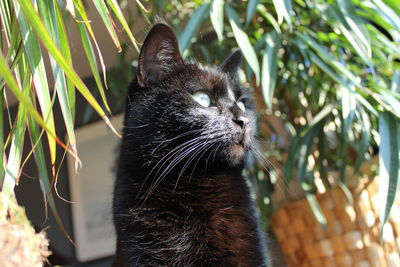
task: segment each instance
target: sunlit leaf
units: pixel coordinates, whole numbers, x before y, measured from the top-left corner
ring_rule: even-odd
[[[18,3],[14,3],[14,8],[17,15],[21,33],[24,37],[23,39],[26,57],[33,76],[34,87],[40,104],[44,120],[51,132],[55,133],[55,126],[52,108],[53,108],[50,96],[44,61],[38,41],[27,21],[25,16],[22,12]],[[56,158],[56,141],[52,137],[50,132],[47,132],[50,152],[51,164],[54,167]]]
[[[62,141],[58,139],[54,131],[50,128],[47,125],[30,101],[28,97],[21,91],[18,85],[6,63],[4,57],[0,52],[0,74],[4,79],[9,88],[19,101],[29,114],[35,119],[37,123],[51,135],[56,141],[60,145],[64,148],[68,149]],[[76,157],[76,155],[72,153],[72,156]]]
[[[88,17],[86,11],[82,2],[82,0],[74,0],[75,7],[78,13],[77,16],[77,22],[79,23],[83,23],[86,27],[94,43],[99,59],[102,70],[104,83],[106,87],[107,85],[106,72],[106,69],[101,50],[100,50],[99,46],[95,37],[95,35],[91,26],[91,22]]]
[[[398,93],[400,93],[400,71],[395,71],[393,74],[393,78],[390,90],[393,92]]]
[[[383,0],[371,0],[372,4],[368,6],[372,9],[395,28],[398,29],[398,25],[400,25],[400,14],[396,14],[396,12],[382,1]]]
[[[65,77],[64,71],[60,68],[52,56],[50,54],[50,60],[55,82],[55,91],[56,89],[65,125],[67,131],[70,147],[70,149],[76,154],[76,143],[74,131],[73,115],[74,113],[70,105],[70,98],[68,92],[71,90],[75,90],[73,86]],[[54,0],[46,3],[39,1],[38,5],[41,16],[46,27],[58,47],[65,57],[66,61],[71,64],[71,60],[70,49],[67,35],[66,34],[65,29],[57,1]]]
[[[281,30],[278,23],[273,16],[269,13],[264,5],[260,4],[257,5],[257,10],[260,14],[263,17],[271,23],[271,24],[274,28],[276,32],[281,33]]]
[[[66,29],[65,20],[62,13],[59,5],[58,0],[53,0],[54,9],[55,15],[54,14],[56,24],[59,42],[60,50],[64,56],[68,64],[72,65],[72,60],[68,37]],[[74,121],[75,115],[75,89],[74,85],[70,80],[65,78],[65,74],[62,70],[62,76],[64,76],[65,81],[67,88],[68,103],[72,122]],[[74,137],[71,140],[72,134],[72,130],[68,122],[66,122],[67,126],[67,130],[71,143],[75,143]],[[59,98],[64,98],[64,96],[60,96],[59,94],[63,95],[64,93],[58,92]],[[59,100],[62,102],[67,102],[67,100]],[[67,104],[66,103],[64,109],[66,109]]]
[[[283,21],[283,17],[285,19],[288,24],[290,31],[292,31],[291,15],[292,9],[292,1],[290,0],[272,0],[272,1],[274,5],[278,16],[278,21],[280,25]]]
[[[262,89],[264,100],[268,108],[272,109],[272,101],[274,93],[276,81],[277,68],[278,58],[278,51],[280,47],[280,35],[275,31],[271,31],[273,32],[267,33],[262,65],[262,74],[261,81]]]
[[[370,131],[371,127],[371,122],[368,115],[362,107],[360,109],[360,113],[361,129],[361,139],[359,143],[358,141],[357,152],[357,158],[354,167],[355,172],[359,172],[358,171],[365,157],[365,153],[367,152],[370,145],[371,137]]]
[[[309,133],[309,131],[313,129],[313,127],[324,119],[331,114],[336,105],[332,104],[327,104],[322,110],[317,113],[307,125],[307,127],[300,132],[300,136],[304,136]]]
[[[348,39],[350,44],[354,47],[355,51],[359,54],[366,64],[372,68],[372,64],[371,55],[372,55],[370,42],[368,33],[364,27],[361,20],[353,14],[350,3],[344,4],[347,1],[339,0],[339,7],[340,7],[337,11],[333,6],[329,10],[332,15],[332,21],[336,21],[337,24],[346,38]]]
[[[117,1],[115,0],[107,0],[107,2],[112,9],[114,13],[123,27],[131,42],[135,48],[138,53],[140,51],[137,45],[137,42],[133,35],[125,18],[121,10]]]
[[[71,13],[72,17],[76,18],[75,17],[76,15],[75,13],[75,9],[74,5],[73,0],[66,0],[66,10],[67,10]]]
[[[224,1],[222,0],[213,0],[211,6],[210,12],[210,16],[211,22],[216,33],[219,41],[222,41],[223,37],[223,23],[224,13],[223,15],[224,9]]]
[[[9,197],[13,194],[15,186],[17,182],[20,175],[20,166],[22,159],[23,148],[25,133],[26,127],[25,129],[27,114],[25,105],[19,105],[18,108],[17,119],[12,136],[11,146],[9,151],[5,170],[5,174],[2,186],[2,191],[5,195]],[[20,95],[27,99],[28,99],[29,88],[30,84],[28,75],[24,74],[23,86],[22,90],[19,89],[16,83],[15,84]],[[0,57],[0,75],[4,75],[2,69],[3,69],[4,59],[2,54]],[[8,76],[4,76],[5,80],[7,81]]]
[[[69,79],[74,83],[76,87],[80,92],[96,111],[116,134],[118,134],[113,127],[101,107],[97,102],[80,78],[68,63],[60,52],[57,47],[53,42],[51,37],[45,29],[45,27],[37,13],[35,11],[30,1],[18,0],[24,13],[30,24],[35,31],[37,35],[41,40],[43,44],[51,54],[60,66],[65,72]]]
[[[106,28],[115,44],[119,53],[122,49],[118,37],[116,33],[112,19],[112,18],[104,1],[105,0],[93,0],[93,2]]]
[[[228,15],[229,21],[237,43],[241,49],[245,58],[255,75],[256,79],[256,83],[259,84],[260,80],[260,68],[258,60],[253,47],[247,35],[243,30],[240,25],[239,19],[237,14],[234,9],[229,6],[225,6],[227,15]]]
[[[379,187],[378,194],[381,205],[380,210],[380,220],[382,229],[386,222],[395,199],[399,184],[400,166],[400,122],[388,112],[383,112],[379,118],[379,132],[380,136],[379,157]]]
[[[77,24],[79,34],[80,34],[81,39],[84,50],[89,63],[90,68],[92,72],[93,78],[94,78],[99,92],[105,106],[108,111],[110,112],[110,108],[109,108],[102,83],[100,77],[99,71],[96,60],[93,48],[91,43],[88,37],[88,34],[86,28],[81,24]]]
[[[308,193],[307,195],[306,193],[306,198],[310,206],[314,216],[323,228],[326,228],[327,222],[327,220],[319,204],[317,199],[314,194],[312,194]]]
[[[342,108],[343,126],[342,126],[344,134],[346,134],[347,135],[354,118],[355,114],[356,104],[355,89],[353,85],[350,85],[346,87],[341,86],[341,100]]]

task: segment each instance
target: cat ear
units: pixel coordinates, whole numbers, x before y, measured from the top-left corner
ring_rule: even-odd
[[[228,73],[231,77],[235,77],[240,66],[242,62],[243,55],[240,49],[237,49],[234,53],[223,62],[219,67],[222,71]]]
[[[168,73],[173,66],[183,64],[183,61],[179,49],[177,40],[173,31],[166,23],[159,23],[154,25],[148,34],[141,49],[139,57],[138,72],[137,76],[139,85],[143,87],[147,87],[152,84],[156,83]]]

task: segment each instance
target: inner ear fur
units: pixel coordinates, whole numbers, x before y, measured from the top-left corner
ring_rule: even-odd
[[[137,76],[139,85],[143,87],[147,87],[159,82],[158,81],[166,76],[174,65],[184,64],[180,53],[177,39],[172,29],[166,23],[157,23],[152,28],[146,37],[139,56],[139,63]]]

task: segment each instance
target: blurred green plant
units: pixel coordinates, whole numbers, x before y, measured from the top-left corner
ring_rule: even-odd
[[[379,192],[382,202],[380,219],[383,224],[387,219],[399,186],[400,114],[400,9],[395,0],[331,0],[325,1],[319,0],[305,1],[301,0],[195,1],[153,1],[152,15],[163,14],[164,18],[177,29],[181,52],[187,57],[194,55],[206,62],[214,64],[221,62],[236,46],[241,48],[247,63],[244,69],[248,81],[263,98],[264,106],[260,109],[261,114],[274,114],[280,117],[290,138],[290,144],[277,152],[283,165],[283,174],[287,184],[295,177],[306,194],[316,216],[322,224],[327,223],[313,195],[316,191],[315,177],[319,176],[328,188],[334,185],[327,175],[333,171],[339,172],[340,178],[334,182],[346,191],[346,167],[352,167],[353,173],[358,173],[363,162],[377,154],[379,155]],[[258,185],[260,209],[266,209],[266,191]],[[267,180],[262,172],[256,171],[260,182]]]
[[[57,144],[71,154],[76,160],[77,167],[80,163],[77,153],[74,129],[75,105],[75,89],[77,89],[92,107],[113,130],[107,115],[110,110],[106,101],[103,82],[98,71],[105,73],[105,68],[100,50],[94,34],[84,1],[80,0],[67,0],[63,1],[53,0],[44,1],[28,0],[1,0],[0,5],[0,18],[2,34],[0,35],[0,106],[3,111],[0,116],[0,143],[2,154],[0,158],[0,189],[7,199],[12,199],[14,194],[14,187],[18,182],[23,166],[30,156],[34,155],[38,172],[39,180],[47,208],[47,202],[58,222],[62,224],[55,208],[54,200],[52,196],[52,188],[56,175],[56,154]],[[69,38],[66,27],[67,20],[71,20],[76,26],[102,102],[100,104],[74,70],[73,65]],[[93,0],[93,3],[117,49],[121,51],[121,45],[117,35],[115,23],[113,17],[118,21],[126,33],[131,45],[138,51],[138,47],[120,7],[117,0]],[[19,101],[17,114],[15,118],[11,118],[6,95],[6,87],[14,94]],[[65,143],[56,136],[56,123],[64,123],[67,134]],[[64,117],[62,122],[55,122],[53,112],[56,97]],[[26,133],[33,149],[23,159],[23,151]],[[48,53],[51,63],[49,69],[44,65],[44,53]],[[50,72],[54,78],[54,92],[48,78]],[[49,150],[50,162],[45,159],[45,149]],[[9,122],[10,131],[5,134],[4,125]],[[142,9],[140,1],[136,1],[137,5]],[[49,167],[51,165],[51,174],[49,175]],[[44,143],[43,136],[48,140]],[[97,61],[102,64],[99,68]]]

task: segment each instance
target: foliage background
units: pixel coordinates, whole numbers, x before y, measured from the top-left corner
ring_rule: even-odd
[[[348,177],[355,175],[362,176],[361,166],[367,160],[367,175],[379,178],[381,204],[380,222],[386,221],[399,185],[400,117],[400,23],[400,9],[394,0],[380,0],[352,1],[348,0],[308,1],[297,0],[269,1],[231,1],[215,0],[211,1],[154,1],[149,17],[160,14],[177,29],[182,54],[188,58],[193,57],[210,64],[218,64],[237,47],[242,48],[246,61],[243,70],[242,80],[254,90],[260,116],[261,136],[268,142],[264,147],[264,156],[273,160],[277,168],[267,161],[250,169],[255,181],[259,205],[264,214],[271,212],[270,199],[271,190],[277,189],[276,179],[284,179],[286,186],[295,178],[306,194],[315,215],[322,224],[327,224],[314,195],[317,191],[317,182],[321,182],[327,190],[338,185],[351,198],[346,185]],[[278,118],[284,126],[285,132],[278,132],[270,121],[271,115]],[[289,137],[285,145],[280,142],[282,134]],[[377,171],[373,159],[378,154],[379,168]],[[269,177],[263,172],[263,168],[268,170]]]
[[[155,15],[161,15],[174,26],[179,36],[179,44],[184,57],[194,57],[210,64],[220,63],[235,47],[240,47],[245,55],[242,77],[246,85],[254,89],[262,126],[275,134],[263,137],[269,141],[265,147],[265,156],[273,156],[282,167],[285,184],[296,178],[314,208],[314,213],[322,224],[327,223],[315,200],[316,181],[321,180],[327,189],[338,184],[346,193],[346,169],[358,174],[363,162],[378,154],[379,160],[378,176],[382,201],[381,222],[386,220],[398,188],[399,179],[400,113],[399,35],[400,9],[395,0],[323,0],[304,1],[300,0],[196,1],[158,1],[135,3],[150,24]],[[1,114],[0,144],[3,155],[0,159],[0,182],[2,191],[11,196],[25,161],[21,150],[23,142],[31,142],[34,149],[27,156],[34,155],[37,164],[43,196],[56,214],[50,192],[56,176],[56,143],[75,157],[77,166],[81,163],[76,152],[73,127],[75,114],[75,88],[83,95],[92,107],[106,122],[109,109],[105,96],[105,88],[108,84],[113,92],[121,91],[132,77],[129,66],[136,66],[121,54],[119,68],[106,80],[98,71],[105,72],[101,54],[82,0],[44,1],[5,0],[0,2],[1,25],[5,32],[5,40],[1,40],[0,73],[0,104],[4,110],[5,84],[20,101],[17,117],[9,119],[7,113]],[[99,0],[93,2],[116,47],[121,50],[127,46],[137,48],[137,43],[129,29],[135,19],[125,20],[120,8],[129,4],[128,0]],[[97,86],[97,99],[74,71],[65,23],[65,19],[74,19]],[[249,168],[254,178],[260,208],[265,215],[271,209],[269,195],[276,185],[274,177],[267,178],[262,166]],[[68,136],[64,143],[56,136],[53,110],[56,97],[60,104]],[[266,118],[272,115],[278,117],[284,126],[289,145],[278,143],[280,134]],[[45,69],[39,41],[51,58],[51,69]],[[119,42],[117,27],[125,30],[129,45]],[[56,90],[52,93],[46,77],[48,72],[53,73]],[[11,133],[4,133],[3,123],[10,123]],[[43,157],[46,148],[50,153],[50,162]],[[339,172],[338,179],[330,179],[331,172]],[[275,170],[266,166],[272,176]],[[30,140],[24,140],[26,131]],[[280,167],[275,176],[280,177]],[[44,145],[42,138],[49,140]]]

